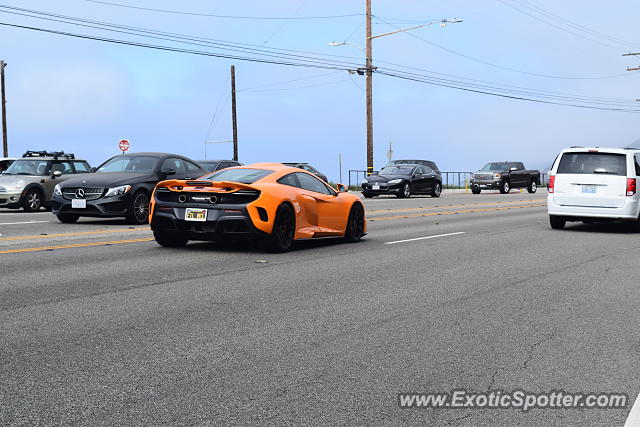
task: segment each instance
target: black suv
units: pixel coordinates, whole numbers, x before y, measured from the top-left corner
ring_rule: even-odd
[[[210,173],[193,161],[183,156],[166,153],[133,153],[112,157],[89,174],[84,174],[56,185],[52,202],[53,212],[62,223],[76,222],[80,216],[93,217],[125,217],[131,224],[142,224],[147,222],[150,197],[156,184],[168,178],[183,179],[194,179]]]

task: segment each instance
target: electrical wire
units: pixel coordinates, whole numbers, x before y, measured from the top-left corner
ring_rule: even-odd
[[[92,3],[124,8],[163,13],[183,15],[216,18],[252,20],[320,20],[342,18],[346,18],[365,15],[362,13],[346,14],[338,15],[316,16],[291,17],[273,16],[272,17],[223,15],[206,13],[192,12],[144,7],[130,5],[118,3],[96,0],[81,0],[83,1]]]

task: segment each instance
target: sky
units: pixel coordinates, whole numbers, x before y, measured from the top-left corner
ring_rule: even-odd
[[[239,158],[243,163],[298,161],[311,163],[333,181],[339,181],[341,155],[343,183],[347,181],[347,170],[366,168],[365,77],[338,70],[269,64],[128,46],[0,25],[0,58],[7,62],[6,74],[9,148],[11,156],[19,156],[27,149],[65,150],[96,165],[118,153],[118,140],[129,139],[132,152],[165,151],[196,158],[232,158],[232,144],[204,141],[229,141],[232,135],[229,95],[229,66],[236,64]],[[429,26],[372,40],[375,67],[398,70],[406,78],[409,72],[480,85],[484,87],[518,87],[538,98],[541,91],[580,96],[580,101],[563,99],[564,103],[582,104],[585,97],[597,98],[595,106],[610,108],[612,101],[640,111],[640,74],[625,69],[640,65],[640,58],[621,55],[640,50],[640,35],[636,32],[640,4],[631,0],[613,2],[528,0],[373,0],[374,35],[442,19],[462,19],[462,23]],[[559,151],[570,145],[629,146],[640,139],[637,113],[589,109],[531,102],[493,96],[373,73],[374,163],[377,169],[385,164],[390,142],[394,158],[433,159],[443,171],[475,171],[488,161],[517,160],[532,168],[547,169]],[[287,49],[310,52],[335,61],[363,64],[365,0],[206,1],[202,0],[104,0],[116,4],[175,11],[171,13],[122,7],[86,0],[4,0],[0,5],[154,30],[252,45],[257,49]],[[112,32],[8,13],[17,11],[0,7],[0,22],[87,35],[234,55],[238,52]],[[324,17],[350,15],[323,19],[252,19]],[[328,46],[329,42],[347,40],[347,46]],[[222,15],[245,18],[199,16]]]

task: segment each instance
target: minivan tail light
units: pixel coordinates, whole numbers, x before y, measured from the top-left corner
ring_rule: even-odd
[[[636,192],[636,178],[627,178],[626,195],[629,196],[633,196]]]
[[[554,193],[555,176],[554,175],[550,175],[549,177],[548,188],[548,192],[550,193]]]

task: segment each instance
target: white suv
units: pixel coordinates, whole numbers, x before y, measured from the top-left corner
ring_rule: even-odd
[[[551,228],[563,229],[567,221],[599,222],[618,221],[630,221],[639,222],[640,194],[636,191],[638,178],[640,174],[640,149],[604,148],[594,147],[588,148],[574,147],[562,151],[555,160],[549,177],[547,205]]]

